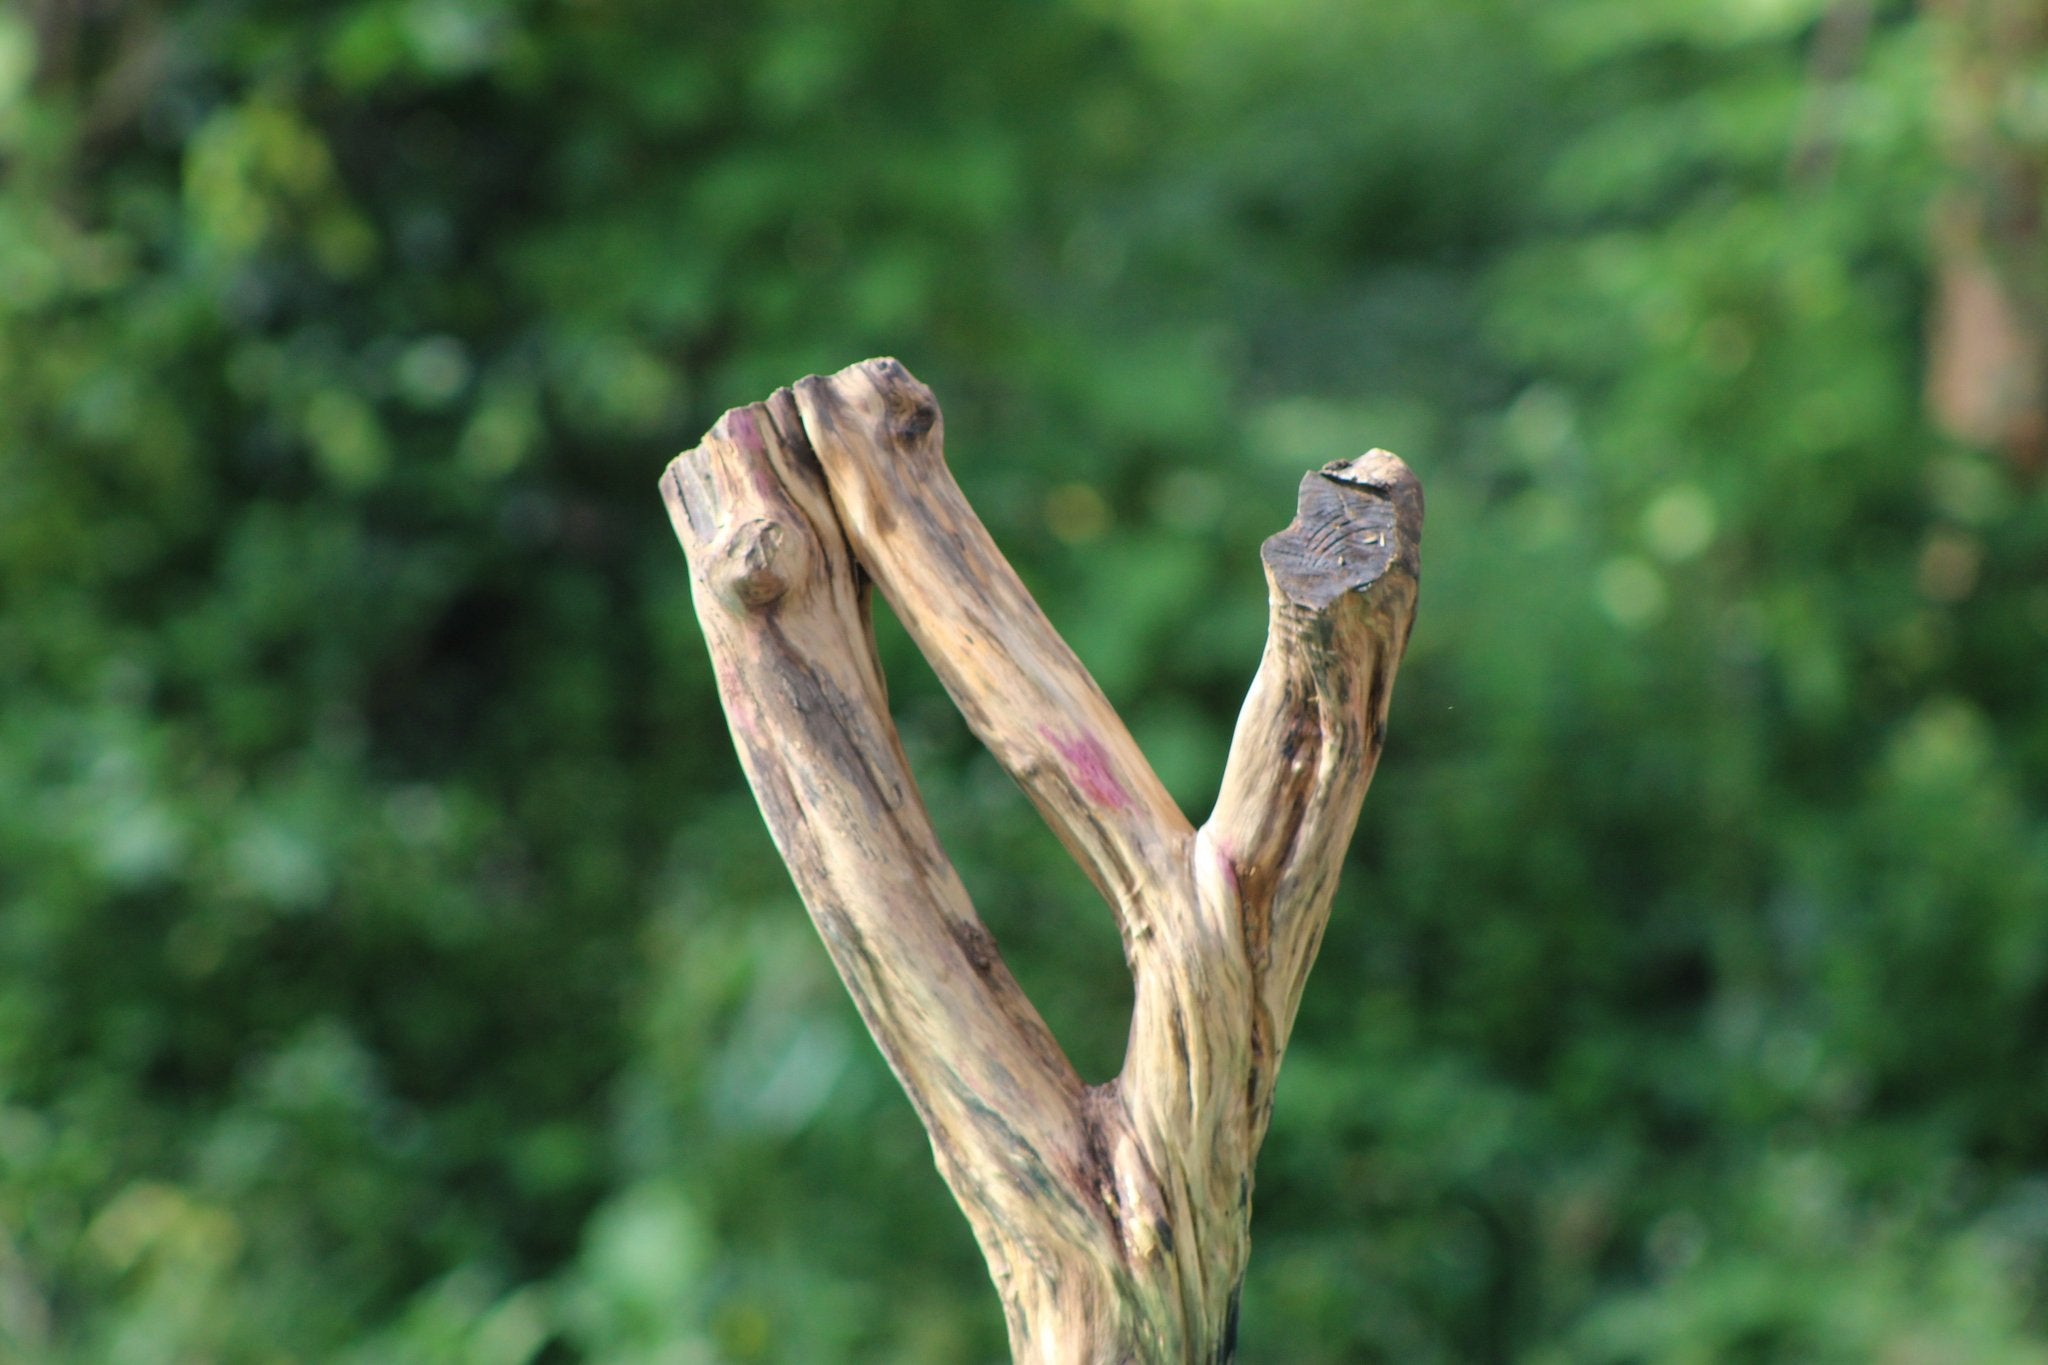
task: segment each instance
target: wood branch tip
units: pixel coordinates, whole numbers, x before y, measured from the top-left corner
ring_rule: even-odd
[[[723,431],[728,413],[701,436],[698,443],[675,454],[664,467],[660,481],[664,496],[675,496],[680,494],[682,483],[694,468],[701,466],[707,457],[707,447],[716,440],[723,439]]]
[[[1321,612],[1345,593],[1364,592],[1391,575],[1419,579],[1423,497],[1419,481],[1402,459],[1380,448],[1353,459],[1334,462],[1302,477],[1297,514],[1291,525],[1267,540],[1260,551],[1274,588],[1287,600]]]
[[[1319,471],[1323,476],[1336,481],[1379,490],[1392,495],[1398,490],[1412,488],[1420,496],[1420,485],[1414,473],[1400,457],[1382,448],[1374,448],[1353,459],[1333,461]]]
[[[690,457],[696,452],[694,447],[675,455],[664,467],[657,484],[665,503],[673,507],[681,496],[679,480]]]
[[[1357,490],[1386,503],[1393,511],[1392,535],[1396,545],[1396,559],[1412,573],[1419,571],[1418,554],[1425,511],[1425,499],[1419,478],[1399,456],[1380,448],[1375,448],[1352,460],[1333,462],[1318,472],[1330,483]]]
[[[659,490],[672,525],[680,532],[686,527],[700,539],[713,533],[713,524],[706,510],[700,507],[689,495],[689,484],[701,462],[701,444],[675,456],[664,469],[659,482]]]
[[[750,404],[728,410],[706,431],[697,444],[678,453],[665,465],[659,482],[665,500],[673,504],[682,496],[685,478],[710,458],[709,447],[719,443],[761,449],[758,424],[759,416],[752,410],[765,408],[765,404]],[[742,431],[748,440],[737,439]]]
[[[794,386],[805,423],[828,433],[844,428],[864,428],[870,438],[885,447],[900,451],[918,448],[944,429],[941,411],[933,392],[894,357],[876,357],[853,364],[829,376],[809,376]]]
[[[717,440],[732,444],[748,454],[757,454],[764,451],[766,443],[763,427],[773,430],[772,418],[769,413],[769,404],[774,400],[772,395],[769,400],[742,405],[728,410],[721,416],[707,435],[707,441]]]
[[[870,358],[847,367],[847,371],[866,371],[878,379],[892,382],[911,378],[907,369],[899,360],[892,356],[881,356]]]

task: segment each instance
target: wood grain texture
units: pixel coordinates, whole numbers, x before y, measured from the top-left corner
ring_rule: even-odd
[[[1043,616],[961,495],[943,461],[941,415],[930,393],[893,360],[873,360],[728,413],[698,447],[673,461],[662,483],[738,750],[777,845],[858,1008],[926,1126],[938,1165],[973,1227],[1004,1306],[1014,1359],[1033,1365],[1231,1361],[1248,1240],[1252,1167],[1270,1116],[1274,1081],[1364,792],[1381,749],[1390,690],[1415,607],[1422,501],[1412,474],[1384,451],[1328,466],[1304,479],[1296,521],[1263,547],[1271,607],[1270,639],[1233,741],[1218,807],[1198,832],[1190,827],[1089,675]],[[879,584],[979,737],[1013,775],[1113,906],[1136,984],[1129,1052],[1114,1082],[1084,1087],[1012,977],[935,838],[888,715],[865,593]]]
[[[943,419],[930,391],[893,360],[881,360],[795,385],[796,399],[821,461],[848,539],[961,711],[970,728],[1024,790],[1116,911],[1128,954],[1160,909],[1159,897],[1184,865],[1191,828],[1094,681],[1045,617],[967,503],[943,460]]]

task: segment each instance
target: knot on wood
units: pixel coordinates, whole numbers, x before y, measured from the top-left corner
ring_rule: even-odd
[[[901,444],[912,445],[919,443],[932,429],[938,420],[938,410],[935,403],[928,400],[923,402],[891,403],[891,433]]]
[[[710,574],[719,597],[736,611],[757,612],[765,610],[781,599],[801,576],[807,565],[804,538],[780,521],[759,517],[734,526],[713,548]]]
[[[872,363],[871,378],[884,400],[885,419],[889,436],[902,445],[917,445],[939,424],[940,410],[932,391],[916,379],[896,359],[884,357]]]

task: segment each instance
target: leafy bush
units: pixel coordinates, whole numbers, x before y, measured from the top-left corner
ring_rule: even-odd
[[[2048,508],[1990,457],[1939,438],[1919,416],[1927,206],[1940,176],[1931,20],[1883,5],[1844,72],[1816,72],[1819,0],[944,5],[376,0],[282,8],[205,0],[167,10],[59,4],[0,14],[0,1333],[0,1355],[36,1362],[988,1361],[1001,1353],[993,1295],[917,1129],[819,952],[736,773],[652,480],[725,407],[872,353],[895,352],[940,393],[964,487],[1190,810],[1206,807],[1264,625],[1255,545],[1286,519],[1299,470],[1379,443],[1411,458],[1430,493],[1426,589],[1387,756],[1306,1005],[1264,1161],[1243,1335],[1248,1360],[2042,1361],[2048,1098],[2037,1077],[2048,972],[2048,723],[2039,704]],[[1024,982],[1092,1078],[1115,1070],[1129,995],[1109,918],[886,621],[900,725],[949,845]]]

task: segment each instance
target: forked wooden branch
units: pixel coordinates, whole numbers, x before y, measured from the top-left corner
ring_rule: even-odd
[[[1093,680],[1046,620],[963,498],[943,462],[941,415],[931,393],[893,360],[872,360],[726,414],[699,446],[670,464],[662,491],[691,567],[694,598],[740,757],[780,851],[858,1008],[929,1132],[938,1166],[970,1221],[1004,1305],[1014,1359],[1034,1365],[1181,1365],[1231,1361],[1248,1240],[1252,1167],[1270,1116],[1274,1081],[1383,734],[1389,696],[1414,611],[1423,500],[1406,466],[1379,450],[1305,476],[1296,520],[1263,547],[1271,609],[1269,639],[1234,737],[1216,810],[1199,830],[1184,818]],[[1084,1085],[1007,969],[936,838],[890,719],[869,618],[869,582],[879,585],[978,736],[1027,793],[1115,910],[1136,988],[1131,1034],[1122,1074],[1103,1086]]]

